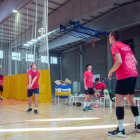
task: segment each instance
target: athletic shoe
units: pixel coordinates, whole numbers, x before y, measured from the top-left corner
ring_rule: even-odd
[[[87,111],[89,109],[86,107],[82,109],[84,110],[82,111]]]
[[[88,108],[87,106],[88,110],[93,110],[93,107],[92,109],[89,105]]]
[[[99,108],[100,107],[98,103],[97,105],[94,106],[94,108]]]
[[[109,136],[120,137],[124,137],[122,138],[126,137],[125,133],[125,129],[124,129],[121,131],[120,132],[118,127],[117,129],[113,131],[109,131],[108,134]]]
[[[135,130],[139,132],[140,132],[140,124],[137,125],[137,127],[135,122]]]
[[[38,115],[38,111],[36,110],[34,110],[34,114],[37,115]]]
[[[29,113],[32,112],[32,108],[30,108],[25,112]]]

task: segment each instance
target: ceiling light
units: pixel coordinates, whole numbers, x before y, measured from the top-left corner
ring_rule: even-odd
[[[17,10],[13,10],[14,14],[15,13],[19,12]]]
[[[33,42],[38,41],[35,39],[30,40]]]
[[[29,46],[29,44],[25,44],[22,46]]]
[[[38,39],[41,39],[43,37],[38,37]]]
[[[34,42],[29,42],[31,41],[27,42],[28,44],[32,44]]]

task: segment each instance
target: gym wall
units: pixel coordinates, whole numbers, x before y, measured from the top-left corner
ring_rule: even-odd
[[[101,40],[96,42],[96,45],[93,49],[90,44],[89,44],[85,46],[84,47],[83,61],[84,65],[84,71],[86,71],[86,69],[85,67],[87,63],[91,63],[93,66],[93,71],[92,69],[93,74],[99,74],[101,75],[101,79],[107,77],[108,72],[107,69],[107,38],[105,38]],[[69,52],[63,55],[63,81],[65,77],[69,77],[70,80],[75,81],[80,81],[80,57],[78,53],[79,51],[80,50],[76,49],[76,56],[75,54],[75,50]],[[121,30],[122,35],[121,37],[121,41],[132,39],[134,40],[134,54],[138,62],[138,63],[140,63],[140,54],[139,56],[140,50],[140,25],[139,25],[126,29]],[[137,66],[138,73],[140,74],[140,64],[137,65]],[[116,82],[116,81],[114,79],[112,86],[114,90]],[[75,63],[76,65],[76,74],[75,71]],[[113,72],[113,76],[116,76],[115,72],[114,74]],[[140,82],[140,78],[138,78],[138,82],[139,82]],[[112,67],[114,63],[113,61],[112,65]],[[138,89],[138,84],[137,82],[137,87]],[[76,62],[75,60],[76,57]]]
[[[63,65],[62,74],[62,78],[64,81],[66,77],[67,78],[71,80],[72,81],[80,81],[80,54],[79,56],[80,49],[78,48],[73,51],[71,51],[65,54],[63,54],[62,59],[62,67]]]
[[[96,43],[96,47],[92,48],[91,45],[91,44],[84,46],[83,63],[83,68],[85,72],[86,70],[86,64],[91,63],[93,67],[93,71],[92,69],[93,74],[101,74],[101,78],[105,77],[107,73],[107,60],[106,51],[107,51],[106,47],[107,43],[107,39],[105,38],[97,42]],[[66,77],[68,78],[72,81],[80,81],[80,56],[79,54],[80,50],[78,47],[78,49],[71,51],[63,55],[63,81]]]

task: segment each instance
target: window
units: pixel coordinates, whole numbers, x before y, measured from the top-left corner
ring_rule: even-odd
[[[34,59],[34,55],[30,54],[26,54],[26,61],[32,61],[33,63]]]
[[[0,58],[3,59],[3,51],[0,51]]]
[[[13,52],[12,53],[12,60],[16,60],[21,61],[21,53]]]
[[[51,64],[57,64],[58,63],[57,60],[58,62],[57,57],[51,57]]]
[[[41,56],[41,62],[44,63],[48,63],[48,57],[46,56]]]

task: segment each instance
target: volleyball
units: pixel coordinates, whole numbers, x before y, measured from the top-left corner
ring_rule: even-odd
[[[44,35],[45,33],[45,29],[44,28],[40,28],[39,27],[38,32],[40,35]]]

